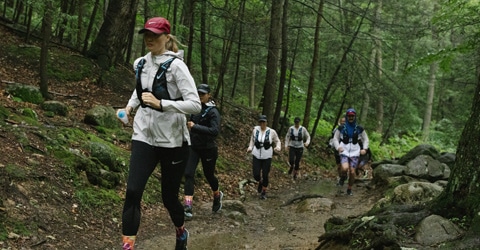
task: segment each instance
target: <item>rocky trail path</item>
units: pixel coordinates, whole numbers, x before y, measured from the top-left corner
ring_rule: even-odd
[[[244,201],[230,199],[226,194],[223,198],[223,209],[218,213],[212,214],[210,202],[194,204],[194,219],[185,223],[190,234],[188,246],[189,250],[261,249],[292,250],[314,249],[319,245],[317,241],[319,236],[324,233],[323,225],[331,216],[338,216],[348,218],[360,216],[370,209],[376,201],[378,196],[374,190],[368,188],[369,180],[357,180],[353,189],[353,196],[346,195],[346,186],[340,188],[336,186],[336,179],[310,179],[292,180],[288,185],[269,191],[267,200],[261,200],[255,192],[247,192]],[[172,227],[166,214],[151,215],[145,215],[158,217],[158,222],[147,229],[149,233],[143,236],[139,235],[136,250],[151,250],[174,249],[175,242],[172,235]],[[250,183],[252,190],[256,188],[254,183]]]

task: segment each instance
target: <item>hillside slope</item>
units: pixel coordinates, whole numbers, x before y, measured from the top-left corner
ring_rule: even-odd
[[[64,103],[71,109],[66,117],[45,115],[38,105],[13,100],[5,91],[9,84],[16,83],[38,86],[39,78],[34,58],[8,56],[5,50],[11,47],[20,50],[36,45],[26,44],[7,28],[0,26],[0,47],[2,51],[0,59],[0,98],[2,119],[0,123],[0,210],[0,240],[0,249],[113,249],[117,247],[121,228],[121,201],[92,208],[84,208],[78,195],[78,187],[89,185],[84,172],[69,173],[61,159],[56,158],[49,146],[48,135],[57,133],[64,128],[75,128],[84,133],[95,135],[100,131],[82,122],[86,111],[97,105],[116,107],[124,107],[131,93],[127,83],[118,87],[106,86],[100,83],[95,75],[76,81],[57,81],[52,78],[49,82],[49,89],[54,99]],[[218,174],[225,196],[232,200],[239,199],[238,181],[251,178],[250,163],[250,156],[245,153],[252,127],[256,124],[257,112],[228,103],[219,103],[223,115],[222,134],[219,140],[220,156]],[[317,156],[325,155],[321,149],[313,147],[305,156],[306,162],[302,163],[302,179],[313,180],[320,178],[330,179],[335,175],[319,167],[330,164]],[[274,171],[272,171],[272,191],[293,188],[295,184],[287,174],[286,151],[274,156]],[[155,235],[154,229],[158,222],[158,217],[167,217],[161,203],[144,204],[144,217],[142,221],[143,235]],[[208,202],[210,198],[210,190],[201,177],[198,181],[195,199],[199,202]],[[33,109],[37,115],[36,123],[22,122],[24,109]],[[55,53],[62,53],[76,60],[82,56],[70,51],[55,47],[50,57],[55,58]],[[128,150],[130,145],[128,141],[117,140],[110,135],[118,147]],[[123,179],[115,190],[121,200],[124,193],[125,183]],[[75,182],[68,178],[71,174],[84,179],[82,183]],[[73,63],[63,65],[67,71],[75,70],[77,65]],[[254,195],[255,189],[253,184],[246,187],[246,192]],[[101,193],[97,186],[87,186],[91,191]],[[69,145],[73,151],[78,145],[74,142]],[[126,132],[131,133],[131,127],[123,127]],[[124,74],[133,77],[128,68]]]

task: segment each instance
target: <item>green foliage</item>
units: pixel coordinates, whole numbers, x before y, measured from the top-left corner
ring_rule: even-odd
[[[5,105],[0,105],[0,116],[1,120],[3,120],[8,117],[9,117],[10,113],[10,111],[5,107],[3,106]]]
[[[8,87],[7,92],[13,96],[14,96],[16,101],[23,101],[31,103],[38,104],[42,103],[44,100],[42,95],[38,89],[38,88],[29,85],[13,84]]]
[[[80,202],[81,209],[93,210],[99,208],[105,209],[105,207],[111,207],[112,209],[118,207],[121,203],[122,199],[116,192],[115,190],[109,189],[98,188],[93,186],[87,186],[83,187],[79,187],[75,192],[75,196]]]
[[[47,67],[47,73],[49,77],[62,82],[69,81],[79,81],[88,77],[92,78],[95,73],[95,66],[90,59],[78,55],[73,53],[59,53],[51,52],[50,55]],[[34,68],[38,68],[38,59],[40,56],[40,47],[22,47],[15,45],[11,45],[4,50],[0,49],[4,53],[6,57],[15,58],[13,61],[20,66]]]
[[[449,220],[454,223],[458,226],[463,230],[468,230],[469,226],[469,222],[467,216],[464,216],[460,218],[456,217],[450,218]]]
[[[24,167],[11,164],[7,164],[5,168],[6,173],[10,176],[10,178],[18,180],[25,180],[27,176],[28,172]]]

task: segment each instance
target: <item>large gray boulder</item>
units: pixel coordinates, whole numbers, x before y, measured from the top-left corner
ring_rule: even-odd
[[[417,146],[408,152],[398,160],[398,164],[402,165],[406,165],[406,164],[420,155],[428,155],[435,159],[439,157],[440,156],[438,151],[434,146],[426,144],[422,144]]]
[[[417,178],[426,179],[433,182],[444,179],[448,179],[450,175],[450,168],[445,164],[443,164],[433,158],[429,155],[420,155],[415,158],[407,163],[405,171],[405,174]]]
[[[439,195],[443,190],[443,188],[437,184],[425,182],[409,182],[411,183],[402,184],[396,187],[393,192],[394,194],[391,200],[396,203],[407,204],[414,204],[412,205],[421,204],[427,202],[433,199]]]
[[[458,228],[455,224],[448,220],[440,216],[436,215],[431,215],[422,220],[418,225],[416,230],[415,239],[417,242],[425,246],[437,245],[441,243],[455,239],[461,234],[462,234],[462,230]]]
[[[91,125],[104,127],[107,128],[111,128],[113,129],[121,127],[121,122],[117,119],[115,110],[111,107],[108,107],[99,105],[87,111],[84,118],[84,122]]]

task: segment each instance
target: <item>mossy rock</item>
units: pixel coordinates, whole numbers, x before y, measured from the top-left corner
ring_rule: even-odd
[[[87,112],[85,116],[84,121],[86,124],[90,124],[95,126],[99,126],[107,128],[120,128],[121,124],[116,117],[116,115],[115,111],[112,107],[100,106],[95,106],[95,107],[87,111]]]
[[[10,84],[7,88],[7,92],[13,96],[15,100],[22,101],[36,104],[40,104],[43,103],[44,99],[40,91],[37,87],[29,85],[25,85],[16,83],[12,84]]]
[[[51,113],[62,116],[67,116],[68,112],[68,108],[64,103],[57,101],[45,101],[41,106],[43,110],[48,112]]]

